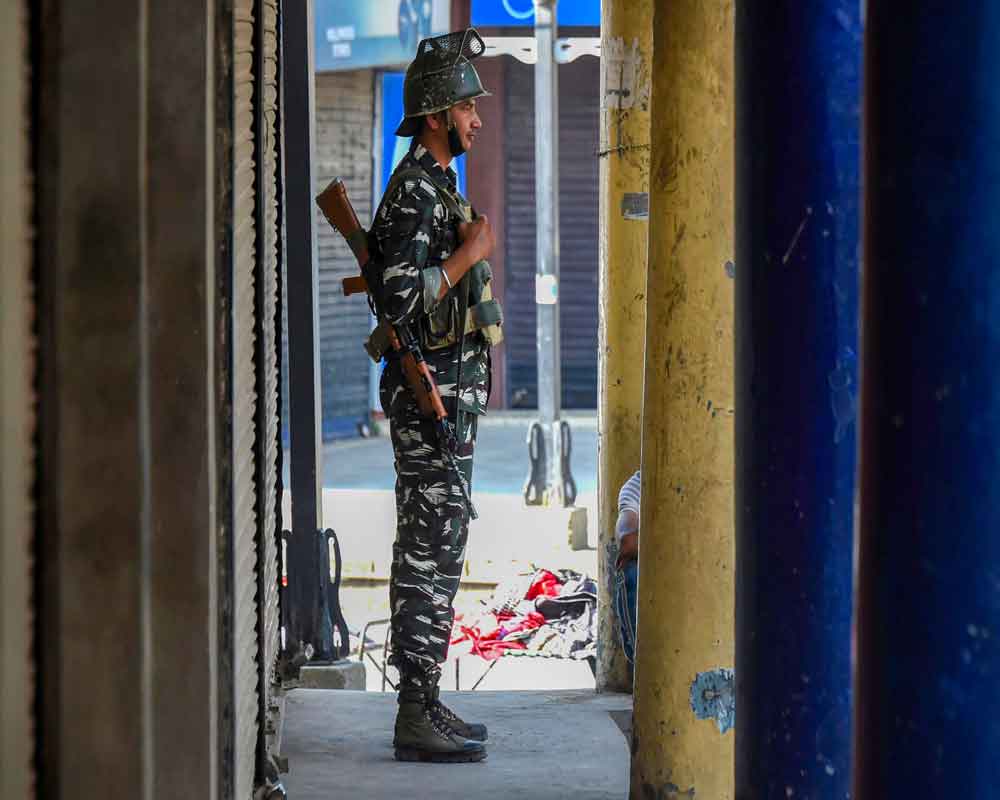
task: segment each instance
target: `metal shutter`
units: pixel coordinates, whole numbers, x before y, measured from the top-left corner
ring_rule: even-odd
[[[232,303],[233,473],[233,587],[234,795],[237,800],[248,800],[252,797],[256,763],[259,700],[258,690],[256,498],[255,479],[256,380],[255,363],[255,247],[254,76],[254,35],[253,0],[237,0],[233,12],[233,226]]]
[[[368,305],[362,297],[343,297],[341,283],[344,277],[359,274],[357,262],[345,242],[316,209],[319,268],[319,313],[323,424],[323,439],[355,434],[357,422],[367,418],[369,403],[369,359],[362,346],[370,329]],[[316,191],[317,195],[334,177],[342,177],[352,202],[363,225],[369,225],[371,209],[373,154],[374,76],[370,70],[318,74],[316,81]]]
[[[567,408],[596,408],[597,395],[598,261],[598,169],[600,72],[598,59],[585,57],[559,67],[560,275],[560,324],[562,355],[562,407]],[[507,70],[505,105],[507,164],[506,273],[505,302],[508,373],[508,404],[533,407],[537,404],[535,278],[534,67],[509,60]]]
[[[258,589],[260,665],[259,674],[260,704],[258,720],[267,720],[272,706],[276,664],[280,645],[280,625],[278,583],[278,512],[279,468],[281,451],[278,409],[278,346],[277,314],[279,280],[277,151],[278,73],[278,21],[277,0],[257,0],[259,15],[256,39],[256,73],[259,77],[257,119],[257,158],[259,165],[257,199],[258,242],[257,331],[258,339],[257,384],[260,397],[258,409],[257,483],[260,489],[258,500],[258,551],[260,556]],[[267,745],[262,741],[261,755],[267,757]]]
[[[5,763],[0,775],[0,796],[29,800],[35,796],[33,765],[34,735],[32,713],[33,687],[31,573],[34,456],[33,437],[35,414],[33,391],[34,359],[34,338],[32,330],[31,235],[30,219],[32,198],[29,163],[27,6],[21,2],[11,2],[0,7],[0,115],[10,134],[0,137],[0,343],[0,481],[0,654],[0,747]]]

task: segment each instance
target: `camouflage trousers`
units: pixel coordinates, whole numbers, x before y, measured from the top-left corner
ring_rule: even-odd
[[[448,651],[454,617],[453,604],[464,564],[470,514],[454,469],[439,448],[432,422],[415,415],[401,414],[390,418],[391,438],[395,457],[397,530],[390,577],[391,651],[389,662],[399,670],[402,683],[427,687],[437,682]],[[461,412],[460,431],[462,437],[455,460],[471,490],[474,445],[477,428],[477,415]]]

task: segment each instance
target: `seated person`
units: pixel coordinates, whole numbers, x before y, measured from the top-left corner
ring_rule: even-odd
[[[640,507],[641,472],[637,471],[621,488],[618,501],[619,510],[615,533],[619,547],[616,565],[615,594],[615,608],[619,623],[623,650],[631,667],[634,663],[637,611],[637,565]]]

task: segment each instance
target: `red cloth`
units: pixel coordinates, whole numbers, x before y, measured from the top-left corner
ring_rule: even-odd
[[[468,639],[471,644],[470,653],[480,656],[486,660],[494,660],[501,657],[506,650],[522,650],[527,648],[520,640],[505,641],[506,637],[512,634],[537,628],[545,623],[545,618],[536,612],[530,612],[527,616],[514,618],[507,624],[500,624],[484,632],[477,626],[457,625],[462,634],[453,637],[451,643],[455,645]]]
[[[539,574],[532,583],[525,595],[525,599],[532,600],[539,596],[553,597],[558,595],[561,589],[562,584],[558,577],[547,570],[539,570]]]
[[[512,634],[537,628],[545,624],[546,618],[536,611],[530,611],[526,616],[516,616],[509,609],[505,608],[498,612],[484,615],[477,625],[463,625],[460,617],[456,617],[451,644],[458,644],[468,640],[471,645],[470,652],[488,660],[494,660],[501,657],[506,650],[526,650],[526,645],[520,640],[506,641],[506,637]],[[523,599],[532,600],[538,597],[557,597],[562,589],[562,582],[555,574],[542,568],[534,578]]]
[[[495,641],[493,642],[484,642],[479,645],[472,648],[470,652],[481,657],[485,660],[490,661],[495,660],[503,656],[504,651],[511,650],[526,650],[526,645],[520,641],[507,642],[501,641]]]

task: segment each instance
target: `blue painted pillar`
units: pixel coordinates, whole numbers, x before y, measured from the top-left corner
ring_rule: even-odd
[[[1000,36],[1000,5],[991,2],[883,0],[869,3],[866,60],[866,172],[863,389],[856,707],[856,799],[873,800],[904,798],[994,798],[1000,793],[1000,62],[995,54]]]
[[[736,800],[801,798],[843,800],[850,789],[850,641],[857,390],[860,129],[862,29],[858,0],[747,0],[736,5],[737,138],[736,189]]]

